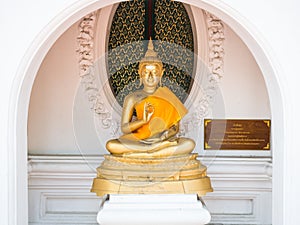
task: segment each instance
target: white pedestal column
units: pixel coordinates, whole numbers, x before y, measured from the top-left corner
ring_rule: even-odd
[[[211,216],[207,209],[203,206],[202,202],[197,199],[197,195],[182,194],[154,195],[150,195],[109,195],[107,199],[103,204],[97,216],[97,220],[100,225],[167,225],[203,225],[209,223]]]

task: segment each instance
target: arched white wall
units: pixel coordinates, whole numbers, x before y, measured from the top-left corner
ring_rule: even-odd
[[[2,36],[1,42],[4,52],[10,52],[2,57],[1,61],[6,63],[2,71],[6,74],[1,83],[3,109],[1,117],[3,120],[2,132],[4,154],[1,158],[2,175],[7,184],[1,194],[1,206],[2,220],[4,224],[16,224],[20,225],[28,223],[27,162],[27,119],[29,102],[32,86],[39,67],[43,59],[53,44],[59,37],[67,29],[80,18],[97,8],[101,8],[114,3],[117,0],[104,0],[100,2],[94,1],[80,1],[72,0],[40,2],[33,0],[25,2],[17,1],[10,1],[5,3],[5,7],[1,7],[1,21],[7,21],[3,27],[9,35]],[[19,16],[19,20],[12,19],[11,12],[15,13]]]
[[[45,57],[40,67],[34,82],[31,94],[28,118],[28,144],[29,154],[40,154],[43,152],[50,154],[79,154],[74,138],[72,120],[73,104],[79,81],[79,67],[76,52],[77,47],[78,23],[75,23],[59,38],[51,48]]]
[[[186,0],[185,2],[207,9],[226,21],[242,38],[254,55],[262,70],[265,77],[269,93],[273,124],[274,148],[274,171],[273,224],[298,224],[300,220],[297,211],[297,198],[300,194],[296,191],[300,188],[299,179],[296,179],[300,166],[297,161],[298,151],[296,140],[297,127],[292,124],[299,124],[299,110],[296,106],[297,98],[298,79],[294,69],[298,62],[296,52],[300,52],[299,46],[294,44],[300,39],[299,32],[293,25],[300,21],[297,9],[300,5],[292,0],[286,1],[283,5],[282,1],[256,1],[243,2],[234,0],[228,1],[226,6],[222,1],[206,1]],[[3,106],[9,110],[1,110],[1,120],[4,124],[1,128],[1,145],[4,150],[1,160],[1,174],[8,184],[1,193],[1,216],[5,224],[27,224],[26,171],[26,131],[27,113],[31,88],[37,69],[46,53],[57,38],[75,21],[92,10],[96,7],[102,7],[113,2],[104,0],[99,2],[87,1],[77,2],[71,1],[44,1],[37,5],[35,1],[17,2],[6,2],[5,13],[0,14],[9,21],[11,17],[10,12],[14,12],[14,15],[25,15],[18,21],[12,21],[3,27],[5,31],[10,31],[11,37],[2,37],[6,52],[14,53],[12,59],[10,55],[2,55],[4,61],[8,60],[2,71],[7,76],[1,77],[1,98]],[[17,27],[29,29],[24,33],[24,40],[20,41],[19,30],[12,30]],[[287,37],[278,34],[278,26],[283,29],[284,33],[293,34]],[[34,44],[30,45],[31,40],[42,30],[43,31],[35,40]],[[34,15],[40,15],[39,19],[32,17],[25,18],[30,13]],[[18,46],[12,49],[8,43]],[[20,10],[17,9],[23,3],[24,7]],[[291,53],[293,57],[288,57],[287,52]],[[56,19],[48,24],[52,17]],[[291,26],[290,17],[294,18]],[[37,8],[31,8],[32,4]],[[281,15],[280,21],[277,16]],[[38,12],[33,11],[39,8]],[[266,18],[266,9],[268,13]]]
[[[225,35],[224,46],[225,51],[224,64],[224,76],[220,81],[220,89],[223,98],[225,110],[225,118],[257,119],[267,119],[271,117],[269,98],[264,78],[256,62],[248,48],[238,36],[232,31],[230,27],[225,26],[224,31]]]
[[[85,93],[80,93],[80,83],[78,59],[76,52],[78,47],[77,38],[79,33],[78,28],[79,25],[77,21],[59,37],[45,57],[36,76],[31,95],[28,118],[28,146],[29,154],[50,155],[57,154],[82,155],[80,154],[94,155],[98,155],[107,153],[104,145],[106,141],[99,141],[101,133],[98,138],[93,122],[94,118],[93,112],[89,107],[87,98]],[[217,106],[214,111],[215,118],[268,119],[271,117],[270,111],[269,98],[263,76],[258,66],[246,45],[242,41],[234,32],[231,28],[224,23],[224,30],[225,34],[224,47],[225,55],[224,60],[224,75],[219,84],[225,111],[217,112]],[[96,36],[98,31],[106,28],[108,24],[100,23],[95,32]],[[110,13],[104,17],[101,9],[100,11],[101,21],[109,21]],[[95,44],[101,49],[105,48],[97,42],[103,41],[96,39]],[[193,101],[197,102],[197,96],[194,96]],[[201,19],[199,26],[205,24]],[[105,45],[105,36],[101,33],[103,37]],[[199,44],[204,47],[207,44]],[[218,101],[214,104],[218,106]],[[203,146],[201,142],[198,146]],[[201,85],[200,81],[196,81]]]

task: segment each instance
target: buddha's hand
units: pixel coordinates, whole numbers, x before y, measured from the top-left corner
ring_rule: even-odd
[[[149,138],[140,140],[141,143],[150,145],[153,144],[157,143],[161,141],[160,138],[156,137],[152,137],[154,138]]]
[[[144,143],[145,144],[153,144],[164,141],[168,139],[168,130],[165,131],[152,137],[145,139],[140,140],[140,142]]]
[[[169,136],[168,133],[169,135],[169,131],[167,130],[165,131],[161,134],[160,139],[162,141],[167,140]]]
[[[149,122],[154,112],[154,107],[150,104],[152,103],[145,102],[144,107],[143,120],[147,123]]]

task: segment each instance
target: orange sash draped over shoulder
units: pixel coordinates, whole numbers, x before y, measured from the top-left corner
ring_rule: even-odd
[[[154,112],[149,122],[136,130],[131,134],[122,135],[121,139],[122,138],[133,140],[140,140],[149,138],[164,131],[168,129],[172,126],[177,123],[186,115],[188,111],[182,103],[173,93],[173,92],[166,87],[160,87],[151,95],[143,99],[135,105],[135,109],[137,114],[137,119],[140,120],[143,118],[144,105],[149,103],[154,107]]]

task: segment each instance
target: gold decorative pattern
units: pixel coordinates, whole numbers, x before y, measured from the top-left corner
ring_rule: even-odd
[[[266,127],[270,127],[270,125],[271,121],[269,120],[264,120],[264,123],[268,126]]]
[[[267,144],[263,149],[269,150],[270,148],[270,143],[267,143]]]
[[[211,149],[211,145],[210,147],[206,141],[205,142],[205,149]]]
[[[139,77],[137,72],[138,68],[138,62],[144,55],[144,48],[143,44],[145,28],[144,26],[145,16],[145,6],[144,1],[138,0],[134,0],[120,3],[117,9],[112,22],[110,33],[108,46],[109,50],[108,56],[109,80],[112,90],[115,95],[117,102],[122,106],[124,98],[128,93],[138,89],[139,83]]]
[[[155,7],[154,11],[155,17],[155,23],[154,27],[155,33],[155,39],[168,43],[168,45],[161,44],[157,45],[155,49],[163,62],[168,62],[164,64],[165,69],[165,74],[162,81],[164,85],[168,86],[180,99],[183,103],[186,99],[192,85],[194,54],[193,34],[190,20],[183,4],[178,2],[167,0],[155,1]]]
[[[209,119],[206,119],[204,120],[205,126],[205,127],[213,120]]]
[[[160,58],[164,62],[165,72],[162,81],[163,85],[169,87],[179,98],[183,103],[186,99],[192,86],[193,80],[194,54],[193,52],[194,48],[192,28],[190,20],[183,4],[178,2],[167,0],[152,0],[154,8],[153,11],[154,19],[151,26],[154,34],[154,46]],[[110,33],[108,47],[108,59],[109,83],[118,103],[122,106],[124,98],[128,93],[139,89],[139,77],[137,71],[139,60],[143,57],[147,45],[147,41],[143,42],[143,40],[147,40],[146,33],[146,28],[149,22],[147,17],[146,0],[134,0],[120,3],[113,18]]]

